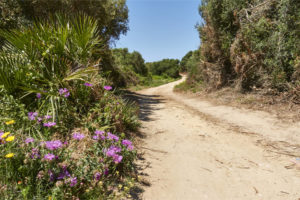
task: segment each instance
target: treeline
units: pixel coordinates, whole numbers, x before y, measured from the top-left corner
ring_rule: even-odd
[[[206,86],[215,89],[230,85],[241,91],[248,91],[255,87],[275,92],[290,91],[295,91],[300,82],[300,1],[296,0],[203,0],[199,8],[200,14],[204,20],[203,24],[198,26],[198,30],[201,38],[201,46],[196,52],[187,54],[181,61],[182,70],[190,71],[187,83],[191,85],[198,82],[204,82]],[[191,64],[186,64],[188,59]]]
[[[163,60],[155,62],[151,62],[147,63],[147,65],[150,71],[153,75],[157,75],[166,77],[177,78],[181,75],[179,75],[180,65],[180,61],[177,59],[163,59]]]
[[[135,51],[131,52],[126,48],[117,48],[112,50],[113,53],[114,63],[120,70],[124,80],[126,80],[125,85],[130,86],[138,85],[143,86],[155,86],[169,82],[179,77],[180,63],[179,59],[164,59],[160,61],[152,62],[148,62],[146,63],[142,56],[139,52]]]

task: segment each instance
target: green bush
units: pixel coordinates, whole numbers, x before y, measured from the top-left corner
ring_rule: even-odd
[[[300,53],[299,47],[300,43],[300,36],[299,32],[300,22],[300,5],[298,0],[282,0],[278,1],[258,0],[254,0],[250,2],[246,0],[204,0],[199,9],[201,16],[206,22],[198,26],[201,41],[200,54],[200,67],[199,71],[209,87],[215,88],[219,88],[225,85],[233,85],[241,91],[249,90],[253,87],[266,89],[271,88],[280,91],[286,91],[290,89],[294,83],[298,81],[297,61]],[[194,71],[189,74],[190,80],[197,76]],[[197,81],[192,80],[190,82]]]
[[[147,63],[147,65],[151,73],[154,75],[162,76],[168,78],[166,77],[176,78],[180,77],[179,72],[180,68],[179,63],[180,65],[180,61],[177,59],[163,59],[163,60],[155,62],[149,63]]]
[[[1,31],[0,35],[7,40],[0,56],[0,104],[2,108],[0,112],[0,195],[6,199],[98,199],[121,198],[128,193],[133,184],[132,175],[134,171],[133,162],[136,153],[131,142],[125,138],[131,138],[130,132],[135,130],[139,125],[137,118],[137,109],[116,96],[110,84],[98,71],[99,60],[95,56],[101,49],[101,39],[97,33],[97,24],[95,20],[86,16],[78,16],[71,19],[67,17],[58,16],[49,21],[37,23],[31,27],[25,27],[21,30]]]

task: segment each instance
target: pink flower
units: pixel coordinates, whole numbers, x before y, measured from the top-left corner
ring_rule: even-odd
[[[88,87],[92,87],[94,85],[90,83],[84,83],[84,85]]]
[[[36,112],[29,112],[28,115],[29,120],[35,120],[38,115],[38,113]]]
[[[25,141],[26,144],[34,142],[34,139],[32,138],[27,138]]]
[[[127,147],[128,150],[133,150],[133,146],[131,141],[127,140],[123,140],[122,143],[123,145]]]
[[[110,140],[118,141],[119,139],[119,137],[109,132],[107,134],[107,138]]]
[[[48,153],[50,154],[46,154],[44,157],[44,159],[45,159],[49,161],[53,160],[53,158],[54,160],[56,156],[54,154]]]
[[[67,88],[60,88],[59,90],[59,94],[62,95],[67,98],[68,97],[70,96],[70,93]]]
[[[78,140],[80,140],[84,138],[86,136],[80,133],[73,133],[73,137],[72,135],[73,139]]]
[[[46,122],[48,123],[44,123],[43,126],[46,127],[51,127],[56,125],[56,123],[54,122]]]
[[[47,149],[51,150],[55,150],[62,147],[62,142],[59,140],[55,140],[57,141],[46,141],[45,144]]]
[[[112,87],[107,85],[103,87],[105,88],[104,89],[108,91],[112,90]]]
[[[41,93],[37,93],[36,96],[39,100],[41,97]]]

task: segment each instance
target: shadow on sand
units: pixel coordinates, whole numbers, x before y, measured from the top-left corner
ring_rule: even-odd
[[[126,91],[124,95],[124,98],[129,100],[130,101],[137,102],[140,107],[139,118],[142,121],[149,121],[153,120],[151,117],[151,113],[152,115],[153,111],[158,110],[158,108],[154,108],[153,105],[156,105],[160,103],[164,103],[164,100],[166,100],[160,97],[162,96],[156,95],[149,95],[139,94],[134,92],[128,91]]]
[[[139,119],[142,121],[150,121],[155,120],[152,115],[155,110],[159,110],[160,109],[154,106],[158,104],[166,102],[164,101],[166,100],[160,97],[162,96],[156,95],[147,95],[129,91],[123,91],[123,98],[129,101],[130,102],[134,102],[138,104],[139,106]],[[143,187],[148,187],[151,185],[147,181],[143,180],[141,181],[140,181],[139,185],[135,186],[130,192],[132,199],[137,200],[142,200],[142,195],[144,191]],[[137,164],[136,168],[140,175],[146,176],[148,175],[143,173],[143,167]],[[138,131],[138,135],[136,136],[143,138],[145,137],[144,133],[142,133]],[[139,154],[138,157],[139,160],[143,161],[144,159],[142,154]],[[149,167],[151,166],[146,166]]]

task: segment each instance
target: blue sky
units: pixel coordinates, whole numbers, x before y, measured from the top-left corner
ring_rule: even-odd
[[[160,60],[166,58],[176,58],[181,59],[188,51],[197,49],[200,44],[199,36],[197,31],[194,27],[198,21],[200,24],[200,16],[198,13],[198,7],[201,2],[200,0],[127,0],[127,4],[129,9],[129,30],[126,35],[121,36],[120,40],[116,42],[116,48],[127,48],[131,51],[135,50],[141,53],[146,62],[150,62]]]

